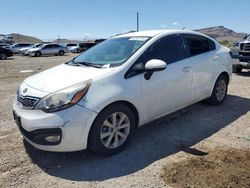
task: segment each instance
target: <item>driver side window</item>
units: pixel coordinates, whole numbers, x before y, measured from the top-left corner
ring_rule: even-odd
[[[181,36],[177,35],[171,35],[160,39],[157,41],[146,50],[136,61],[129,71],[125,76],[125,78],[131,77],[144,72],[144,67],[146,63],[150,60],[154,59],[158,59],[163,61],[169,64],[179,61],[185,58],[184,53],[183,40]]]

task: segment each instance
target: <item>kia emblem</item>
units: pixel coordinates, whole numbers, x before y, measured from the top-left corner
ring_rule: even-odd
[[[23,93],[26,93],[28,89],[26,87],[23,91]]]

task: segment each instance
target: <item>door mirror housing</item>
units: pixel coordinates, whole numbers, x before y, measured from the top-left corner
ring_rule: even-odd
[[[167,63],[161,60],[157,59],[151,59],[153,60],[149,60],[145,65],[145,70],[148,71],[161,71],[165,69],[166,69],[167,65]]]
[[[149,60],[145,65],[145,69],[146,73],[144,74],[144,78],[147,80],[149,80],[155,71],[161,71],[165,69],[166,69],[167,65],[167,63],[161,60],[157,59],[151,59],[153,60]]]

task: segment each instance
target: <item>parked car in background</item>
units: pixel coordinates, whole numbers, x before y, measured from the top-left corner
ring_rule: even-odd
[[[88,148],[99,154],[106,155],[114,154],[122,150],[129,142],[136,128],[156,119],[202,100],[206,100],[209,104],[216,105],[222,104],[227,95],[227,90],[232,72],[232,61],[228,48],[222,46],[212,38],[197,32],[182,30],[160,30],[152,31],[136,32],[117,36],[96,45],[70,61],[27,78],[19,87],[13,109],[14,118],[25,139],[36,148],[49,151],[76,151]]]
[[[85,51],[90,48],[96,45],[96,43],[94,42],[87,42],[83,43],[79,43],[79,47],[80,47],[82,51]]]
[[[0,47],[4,48],[8,48],[10,45],[6,43],[0,43]]]
[[[12,36],[8,35],[1,35],[0,38],[0,42],[2,43],[13,44],[14,42],[14,40]]]
[[[238,73],[239,73],[243,70],[241,69],[250,69],[250,36],[249,34],[246,38],[245,36],[245,40],[239,43],[239,51],[238,56],[239,60],[238,62],[234,62],[233,67],[233,72]]]
[[[71,49],[78,46],[76,43],[65,43],[64,46],[68,48],[69,52],[71,52]]]
[[[34,48],[27,50],[27,54],[28,52],[29,56],[33,56],[38,57],[42,55],[64,55],[64,54],[69,52],[67,47],[57,44],[53,44],[51,43],[49,44],[44,44],[36,48]]]
[[[27,47],[19,49],[19,54],[21,55],[28,56],[29,55],[28,50],[33,48],[37,48],[45,43],[37,43],[37,44]]]
[[[87,50],[88,49],[96,45],[97,44],[98,44],[106,40],[107,39],[97,39],[93,42],[89,42],[81,43],[77,46],[72,47],[70,50],[72,53],[80,53]]]
[[[75,53],[80,53],[84,50],[78,45],[77,46],[71,47],[70,52]]]
[[[13,56],[13,54],[11,50],[9,49],[4,48],[0,47],[0,60],[5,60],[9,57]]]
[[[14,44],[9,46],[9,48],[15,55],[15,53],[19,53],[19,50],[22,48],[26,47],[30,47],[34,44],[30,43],[16,43]]]

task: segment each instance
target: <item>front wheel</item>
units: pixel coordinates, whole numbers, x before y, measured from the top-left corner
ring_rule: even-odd
[[[40,57],[41,56],[41,52],[40,51],[36,51],[35,53],[35,57]]]
[[[65,52],[62,50],[60,50],[59,53],[60,56],[64,55]]]
[[[228,86],[228,82],[227,78],[223,75],[220,75],[217,79],[214,86],[213,91],[211,97],[206,100],[207,102],[208,103],[212,105],[217,105],[221,104],[224,100],[227,94]]]
[[[6,60],[7,59],[7,55],[4,53],[0,53],[0,59],[2,60]]]
[[[97,117],[92,126],[89,136],[89,148],[93,151],[99,154],[104,155],[110,155],[115,154],[124,149],[129,142],[132,136],[135,129],[135,123],[136,125],[135,117],[131,109],[127,105],[123,104],[114,104],[104,109]]]

